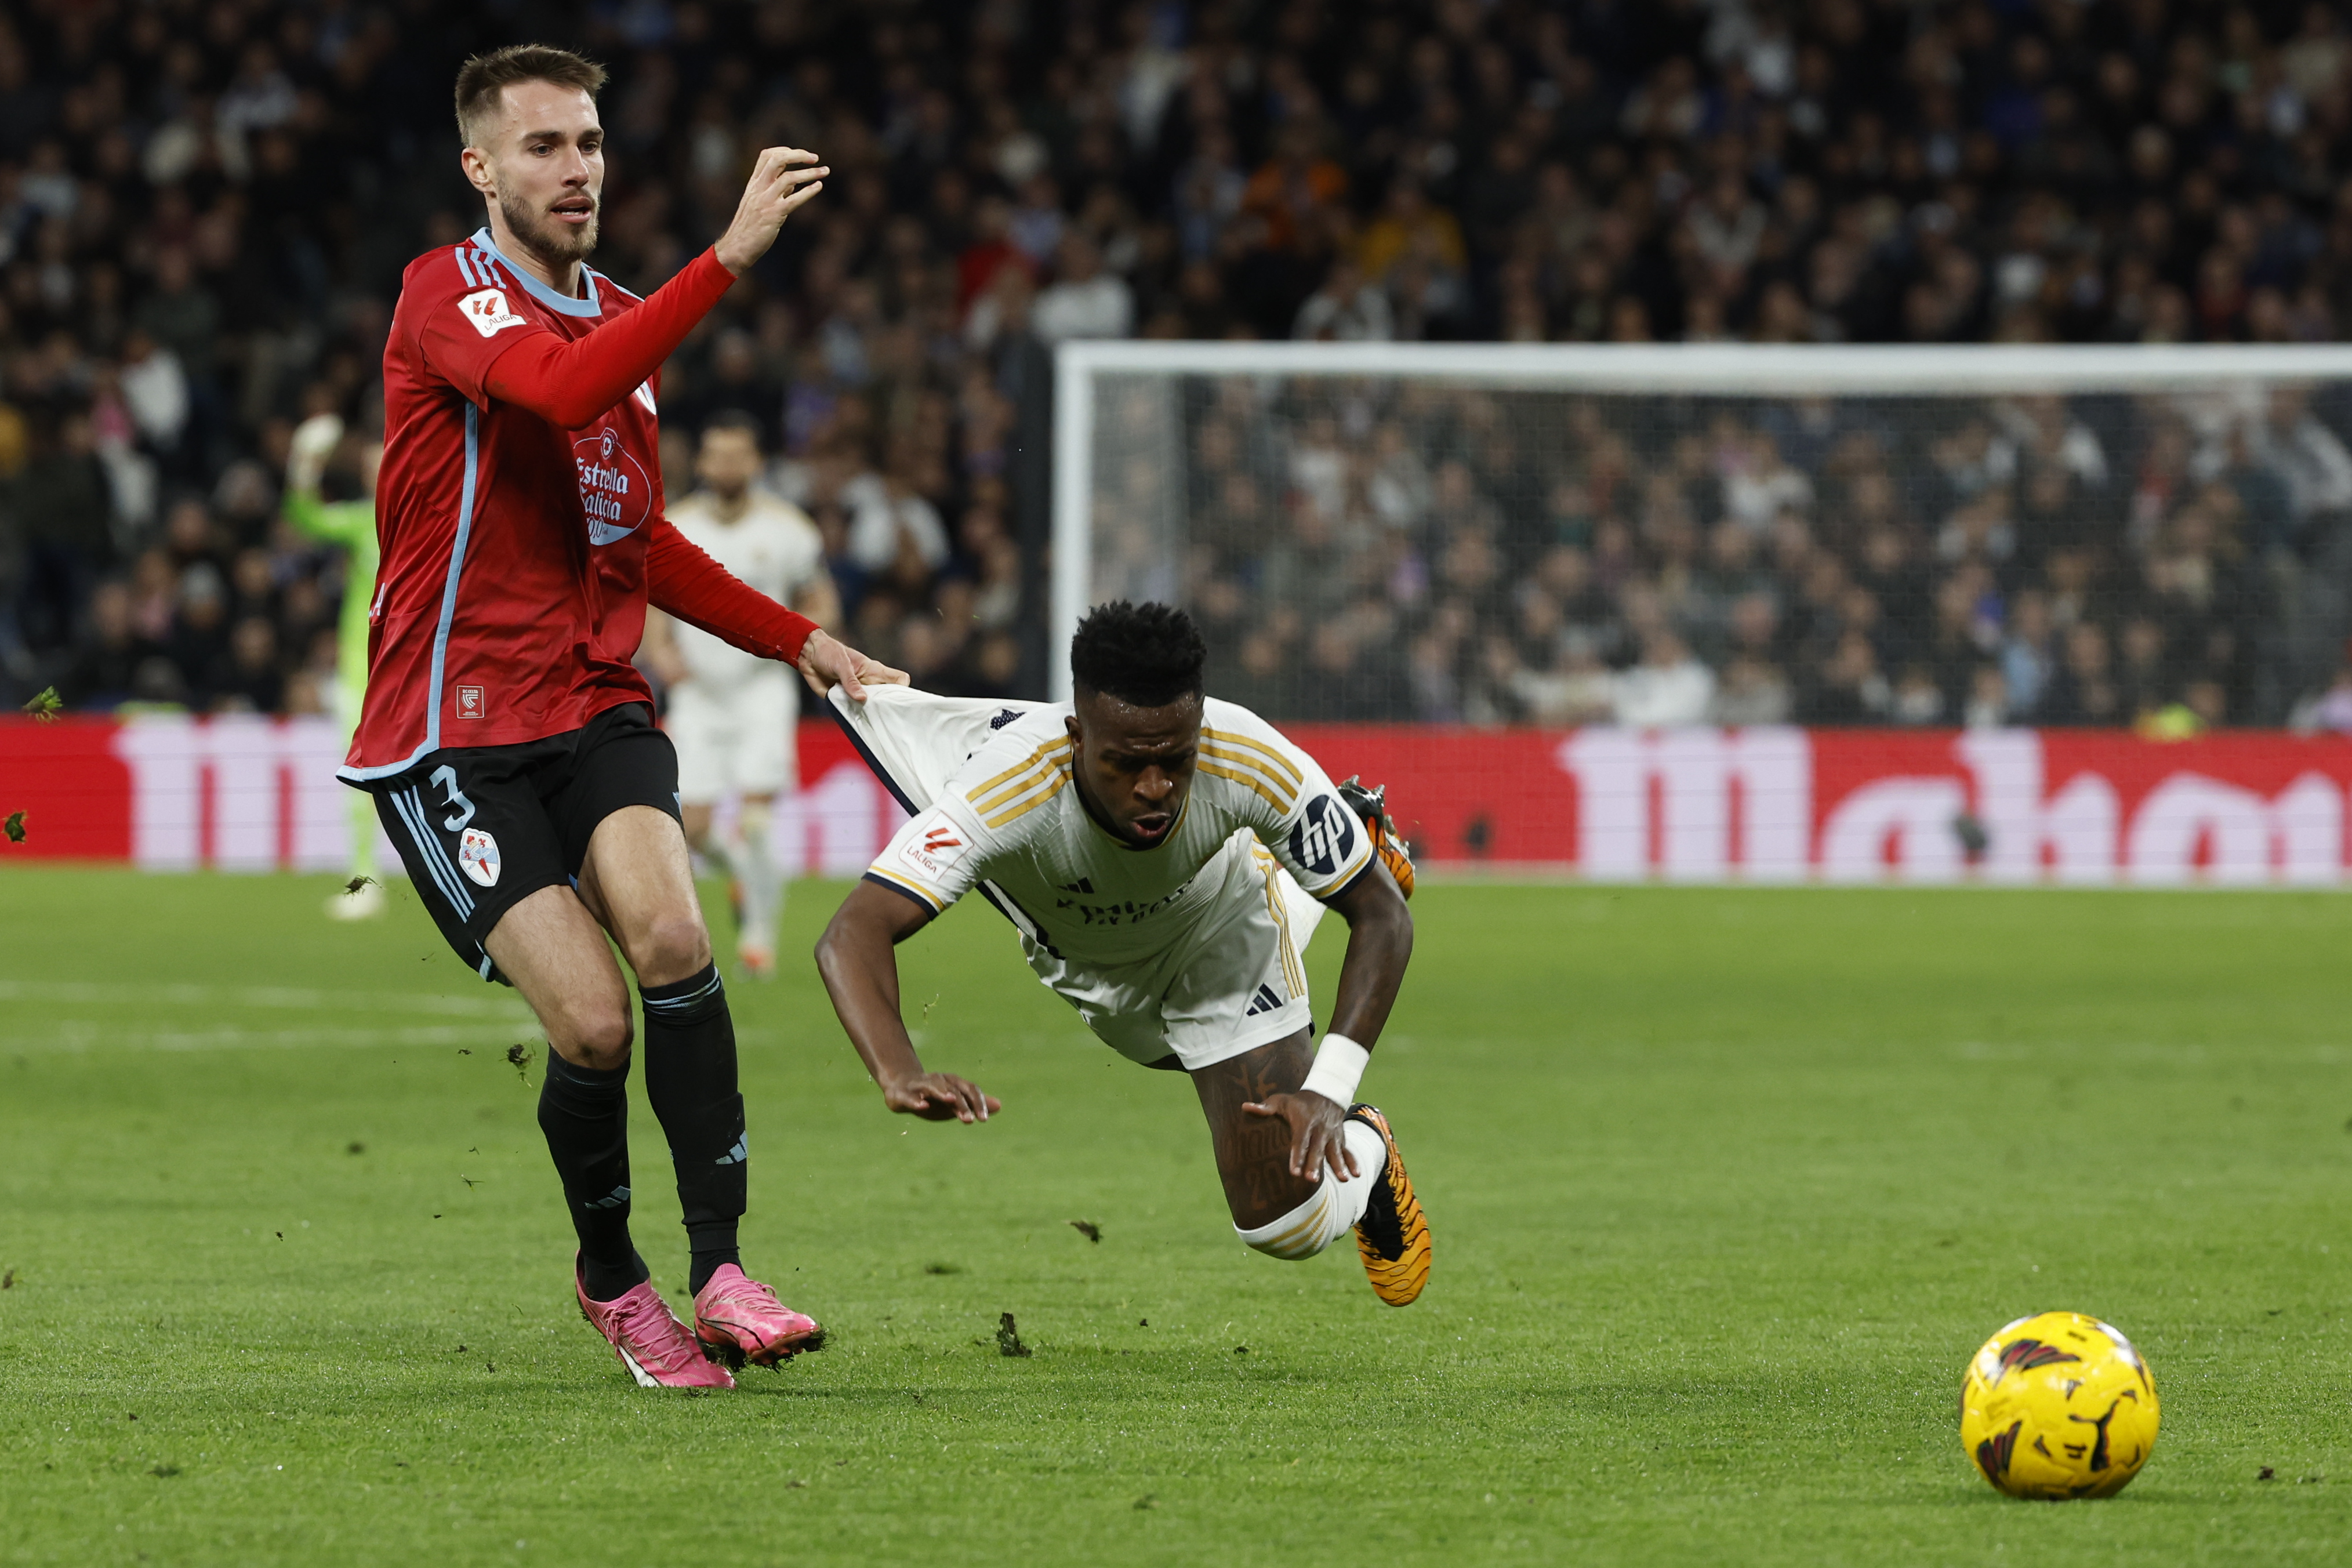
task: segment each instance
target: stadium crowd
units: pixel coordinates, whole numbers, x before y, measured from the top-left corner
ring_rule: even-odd
[[[772,483],[819,522],[856,641],[950,690],[1007,692],[1039,669],[1042,493],[1024,460],[1052,342],[1083,336],[1646,341],[2332,341],[2352,300],[2352,36],[2336,6],[2167,0],[15,0],[0,8],[0,687],[59,686],[68,700],[301,712],[325,700],[340,563],[278,523],[277,485],[292,425],[331,408],[354,427],[330,485],[356,486],[391,303],[408,259],[472,231],[481,209],[457,175],[447,85],[466,52],[526,37],[580,46],[613,67],[602,270],[649,290],[724,226],[752,150],[781,142],[817,148],[835,171],[827,192],[665,371],[666,472],[684,490],[690,433],[716,412],[751,411],[769,433]],[[1844,406],[1685,411],[1473,398],[1244,408],[1218,391],[1187,418],[1194,599],[1226,633],[1227,676],[1279,714],[1492,721],[1793,716],[1822,721],[2276,721],[2326,684],[2352,572],[2345,408],[2295,393],[2231,423],[2178,409],[2018,402],[1874,418]]]
[[[2295,700],[2326,683],[2342,618],[2302,589],[2322,576],[2295,553],[2352,517],[2352,454],[2315,407],[2341,421],[2352,404],[2297,389],[2215,396],[1737,400],[1455,391],[1369,380],[1268,387],[1239,378],[1195,384],[1184,424],[1190,527],[1181,568],[1222,656],[1218,689],[1267,712],[1335,721],[1517,722],[2137,725],[2171,735],[2257,717],[2336,723],[2336,708]],[[1106,594],[1147,591],[1149,552],[1118,548],[1132,487],[1108,482]]]

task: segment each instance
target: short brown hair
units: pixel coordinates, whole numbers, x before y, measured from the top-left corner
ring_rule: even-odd
[[[474,130],[482,119],[496,111],[505,87],[532,81],[545,81],[583,90],[593,99],[608,78],[604,67],[573,52],[548,46],[532,44],[510,46],[470,58],[464,62],[456,79],[455,110],[460,135],[467,146],[474,145]]]

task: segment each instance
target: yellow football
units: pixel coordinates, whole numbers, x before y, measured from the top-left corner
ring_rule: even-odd
[[[2096,1318],[2054,1310],[2018,1320],[1997,1332],[1970,1360],[1961,1385],[1961,1436],[1966,1451],[1992,1486],[2012,1497],[2054,1500],[2113,1496],[2140,1470],[2153,1447],[2158,1426],[2158,1403],[2148,1365],[2122,1333]]]

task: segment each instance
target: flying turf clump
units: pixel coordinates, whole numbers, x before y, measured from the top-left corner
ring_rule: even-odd
[[[55,722],[63,710],[65,706],[55,687],[51,686],[44,689],[23,705],[23,710],[40,722]]]
[[[0,832],[4,832],[9,843],[23,844],[26,837],[26,812],[22,809],[10,814],[0,826]]]
[[[524,1082],[528,1084],[528,1070],[534,1058],[534,1054],[529,1046],[520,1042],[509,1046],[504,1058],[514,1067]]]
[[[1001,1313],[1000,1325],[996,1332],[996,1342],[1001,1354],[1007,1357],[1027,1357],[1033,1354],[1032,1350],[1022,1342],[1018,1334],[1014,1316],[1011,1311]]]

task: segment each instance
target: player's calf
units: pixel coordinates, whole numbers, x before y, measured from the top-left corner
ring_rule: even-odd
[[[1300,1091],[1314,1060],[1308,1032],[1303,1030],[1190,1073],[1210,1126],[1217,1164],[1236,1233],[1254,1249],[1291,1261],[1312,1257],[1352,1227],[1364,1214],[1387,1150],[1372,1128],[1347,1120],[1339,1124],[1330,1160],[1353,1155],[1353,1169],[1344,1181],[1320,1158],[1320,1169],[1294,1170],[1293,1150],[1304,1108],[1318,1107],[1328,1116],[1333,1104]]]
[[[1285,1260],[1301,1260],[1315,1256],[1362,1221],[1378,1188],[1387,1158],[1387,1146],[1370,1127],[1351,1119],[1343,1125],[1342,1132],[1348,1152],[1355,1156],[1357,1173],[1344,1182],[1327,1166],[1311,1193],[1296,1206],[1265,1223],[1244,1227],[1240,1213],[1235,1215],[1235,1232],[1251,1248]]]

